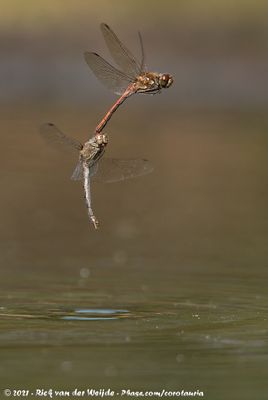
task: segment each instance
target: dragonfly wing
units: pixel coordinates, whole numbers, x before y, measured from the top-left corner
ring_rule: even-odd
[[[85,60],[94,74],[107,88],[111,90],[115,93],[119,95],[123,94],[123,93],[132,81],[132,79],[125,74],[114,67],[101,57],[97,54],[92,52],[87,52],[84,54]]]
[[[82,180],[83,178],[83,164],[81,160],[79,160],[71,176],[71,179],[74,180]]]
[[[53,145],[55,147],[59,145],[61,146],[63,145],[67,148],[75,149],[80,151],[83,147],[81,143],[75,139],[69,137],[62,132],[52,123],[45,123],[40,126],[40,134],[49,145]]]
[[[89,177],[91,178],[95,176],[98,170],[99,163],[98,161],[94,163],[90,168],[89,173]]]
[[[143,159],[119,159],[107,158],[103,158],[98,162],[96,171],[94,176],[92,176],[95,181],[107,183],[111,183],[133,178],[147,174],[153,171],[153,167],[151,163],[147,160]]]
[[[140,32],[138,32],[139,40],[141,48],[141,54],[140,71],[142,72],[146,70],[145,59],[145,55],[143,42],[142,37]]]
[[[77,164],[71,176],[71,179],[74,180],[82,180],[84,176],[83,169],[83,161],[80,159]],[[98,168],[98,162],[95,162],[89,169],[89,178],[94,177],[97,172]]]
[[[135,78],[141,74],[141,65],[137,61],[133,55],[119,39],[116,35],[108,25],[103,22],[100,26],[107,46],[114,60],[119,67],[130,77]]]

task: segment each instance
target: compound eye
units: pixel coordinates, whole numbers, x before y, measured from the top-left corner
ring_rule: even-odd
[[[104,134],[102,139],[103,143],[107,144],[108,143],[108,139],[107,135]]]
[[[98,134],[97,136],[96,134],[96,140],[98,144],[101,144],[102,142],[102,135]]]
[[[172,79],[171,75],[167,74],[163,74],[161,77],[161,85],[163,88],[167,88],[170,87],[173,82],[173,77]]]

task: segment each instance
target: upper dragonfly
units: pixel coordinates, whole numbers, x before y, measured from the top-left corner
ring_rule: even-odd
[[[109,183],[116,182],[144,175],[153,171],[153,167],[149,161],[144,159],[118,159],[102,157],[105,151],[108,141],[107,135],[101,133],[95,135],[83,145],[77,140],[66,135],[52,123],[46,123],[40,126],[40,133],[47,143],[54,145],[59,144],[71,149],[79,151],[79,160],[70,179],[77,180],[83,179],[84,195],[90,221],[97,230],[99,223],[92,209],[91,185],[91,179],[101,182],[105,182]]]
[[[173,79],[171,75],[166,73],[147,72],[145,66],[145,60],[144,49],[141,35],[139,34],[139,38],[141,49],[141,62],[137,61],[133,55],[121,41],[107,24],[102,23],[100,26],[108,48],[119,69],[114,67],[95,52],[87,52],[84,54],[86,62],[98,79],[107,87],[120,96],[120,97],[110,109],[95,129],[96,134],[101,132],[113,114],[117,109],[127,98],[136,93],[153,94],[160,92],[162,88],[168,88],[173,84]]]

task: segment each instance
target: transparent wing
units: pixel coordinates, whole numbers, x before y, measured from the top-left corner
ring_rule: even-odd
[[[119,67],[130,77],[135,78],[142,73],[141,64],[137,61],[133,55],[119,39],[116,35],[108,25],[103,22],[100,26],[107,46],[114,60]],[[143,53],[143,48],[142,51]]]
[[[146,70],[145,57],[144,47],[142,37],[140,32],[138,32],[139,39],[141,48],[141,56],[140,71],[143,72]]]
[[[71,179],[74,180],[82,180],[83,178],[83,161],[81,160],[79,160],[71,176]],[[90,167],[89,176],[90,177],[94,176],[98,167],[97,162]]]
[[[74,180],[81,180],[83,177],[83,164],[81,160],[79,160],[71,176],[71,179]]]
[[[119,95],[123,94],[123,93],[132,81],[132,78],[128,76],[114,67],[101,57],[97,54],[92,52],[87,52],[84,54],[85,60],[90,68],[94,74],[107,88],[111,90],[115,93]]]
[[[68,148],[75,149],[80,151],[83,147],[81,143],[75,139],[72,138],[67,136],[62,132],[52,123],[45,123],[40,126],[40,134],[49,145],[53,145],[55,147],[59,145],[61,146],[63,145]]]
[[[92,177],[95,181],[107,183],[111,183],[133,178],[141,176],[149,173],[153,171],[153,167],[151,163],[147,160],[143,159],[120,159],[106,158],[102,158],[95,166],[95,171]]]

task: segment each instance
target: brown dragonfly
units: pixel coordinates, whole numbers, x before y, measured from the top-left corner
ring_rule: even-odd
[[[40,134],[48,144],[55,146],[59,144],[67,148],[79,151],[79,160],[70,179],[77,180],[83,180],[84,195],[88,212],[89,220],[97,230],[99,223],[92,209],[91,180],[108,183],[116,182],[144,175],[152,172],[153,168],[150,162],[144,159],[119,159],[103,157],[108,141],[107,135],[100,133],[95,135],[83,145],[77,140],[66,135],[52,123],[46,123],[40,126]]]
[[[107,87],[120,96],[95,129],[96,134],[102,131],[113,114],[117,109],[127,98],[136,93],[151,94],[159,93],[164,88],[168,88],[173,84],[173,79],[171,75],[166,73],[146,72],[144,49],[141,35],[139,32],[139,38],[141,49],[141,62],[137,61],[133,55],[121,41],[107,24],[102,23],[100,26],[105,40],[112,57],[119,68],[118,70],[95,52],[87,52],[84,54],[86,62],[98,79]]]

